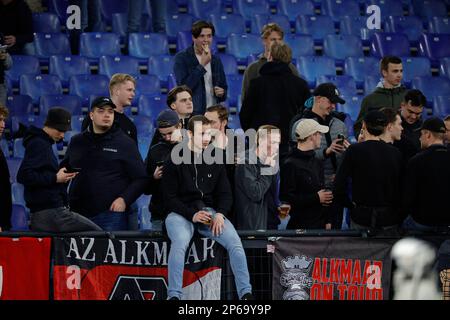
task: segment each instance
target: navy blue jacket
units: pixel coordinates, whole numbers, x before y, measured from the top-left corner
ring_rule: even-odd
[[[127,208],[145,191],[148,178],[144,165],[135,142],[115,125],[110,130],[103,134],[97,135],[92,132],[92,127],[72,138],[61,166],[70,166],[74,168],[81,168],[80,172],[72,181],[69,192],[69,202],[72,210],[88,217],[94,216],[100,213],[108,211],[114,200],[119,197],[124,198]]]
[[[199,64],[193,46],[192,46],[176,54],[174,62],[174,72],[176,79],[178,85],[186,85],[193,91],[193,115],[204,114],[206,107],[206,94],[204,77],[206,70],[203,66]],[[221,102],[225,100],[227,96],[227,84],[223,66],[221,60],[216,56],[212,54],[211,65],[213,86],[217,86],[222,88],[226,91],[222,97],[216,97],[217,102]]]
[[[0,226],[3,231],[10,229],[11,225],[11,220],[10,222],[11,217],[12,205],[11,188],[10,177],[8,165],[5,157],[0,147]]]
[[[35,212],[47,209],[57,208],[66,205],[67,201],[66,185],[61,183],[56,183],[56,176],[59,169],[58,161],[53,151],[52,146],[54,141],[46,132],[31,125],[24,138],[23,143],[25,150],[25,154],[17,175],[17,181],[24,185],[24,196],[27,206],[31,212]]]

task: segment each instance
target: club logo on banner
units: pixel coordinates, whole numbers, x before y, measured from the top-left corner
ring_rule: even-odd
[[[55,259],[54,274],[54,300],[163,300],[167,298],[168,277],[167,266],[169,246],[166,241],[157,239],[124,239],[82,238],[75,237],[71,238],[54,238],[54,255]],[[183,291],[184,299],[197,299],[216,300],[220,299],[222,266],[224,249],[213,240],[205,238],[196,238],[187,251],[183,281]]]
[[[379,300],[388,299],[391,274],[391,262],[389,254],[394,241],[375,239],[313,237],[315,238],[281,238],[276,241],[273,263],[273,299],[278,300]]]

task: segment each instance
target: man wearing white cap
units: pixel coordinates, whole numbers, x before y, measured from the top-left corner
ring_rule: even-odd
[[[323,162],[315,157],[315,150],[319,148],[321,144],[322,133],[327,133],[329,128],[320,124],[312,119],[303,119],[296,125],[297,148],[293,149],[287,158],[281,169],[280,200],[291,205],[290,215],[291,215],[287,228],[292,229],[306,228],[313,229],[330,229],[331,227],[329,211],[326,207],[332,203],[333,195],[331,191],[324,189],[324,175]]]

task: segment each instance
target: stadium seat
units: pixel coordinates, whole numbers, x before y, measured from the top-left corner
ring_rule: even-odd
[[[11,56],[13,63],[11,68],[5,72],[6,76],[10,79],[14,87],[19,87],[19,82],[20,76],[24,74],[37,75],[41,73],[40,68],[39,61],[36,57],[32,56],[24,55],[13,55]]]
[[[34,38],[34,42],[36,51],[36,55],[40,60],[44,64],[48,63],[50,56],[55,55],[71,55],[71,50],[69,40],[66,34],[60,33],[35,33]]]
[[[178,52],[187,48],[188,47],[192,46],[193,41],[192,40],[192,36],[191,31],[179,31],[177,35],[176,45],[177,51]],[[214,53],[218,52],[217,43],[216,37],[214,37],[211,45],[211,49],[213,53]]]
[[[64,138],[63,140],[67,146],[70,142],[73,136],[74,136],[80,133],[79,131],[70,130],[70,131],[65,132]],[[125,110],[126,110],[130,108],[126,108]]]
[[[3,155],[7,158],[11,157],[10,156],[9,143],[6,139],[1,139],[0,137],[0,148],[3,153]]]
[[[402,4],[401,0],[366,0],[365,2],[364,11],[365,14],[367,7],[371,5],[375,5],[379,7],[380,8],[381,18],[382,22],[387,20],[388,16],[403,16],[404,14],[403,4]]]
[[[375,33],[372,38],[371,45],[371,54],[377,57],[381,57],[389,55],[400,56],[409,56],[410,54],[409,42],[407,37],[405,34],[391,33]]]
[[[13,96],[8,96],[6,101],[6,105],[8,108],[11,116],[29,115],[33,115],[34,111],[33,102],[31,97],[27,95],[11,95]]]
[[[53,13],[45,12],[41,12],[43,13],[34,13],[32,14],[33,26],[33,32],[44,33],[56,33],[61,32],[61,27],[59,19],[57,15]]]
[[[12,125],[11,127],[13,132],[19,131],[18,130],[20,126],[19,124],[25,125],[27,127],[31,125],[32,125],[38,128],[42,128],[44,124],[45,120],[45,117],[41,116],[29,115],[23,115],[19,116],[15,116],[11,117],[11,121]]]
[[[116,34],[120,37],[120,42],[123,43],[126,41],[128,30],[128,13],[113,13],[112,16],[112,32]],[[152,31],[152,23],[151,18],[146,14],[141,15],[141,20],[139,28],[139,32],[147,33]]]
[[[445,76],[450,79],[450,57],[446,57],[446,58],[441,59],[440,66],[440,74],[443,76]]]
[[[151,214],[148,208],[148,205],[144,205],[146,206],[139,207],[138,212],[139,230],[151,230],[153,229],[153,225],[151,221]],[[144,158],[146,155],[145,153]],[[142,156],[142,151],[141,154]]]
[[[436,77],[428,76],[421,77],[417,77],[412,80],[412,87],[421,91],[426,97],[428,102],[432,101],[434,97],[446,95],[450,92],[450,79],[440,76],[434,76]]]
[[[215,36],[218,43],[224,44],[226,41],[228,36],[233,33],[238,34],[242,34],[246,32],[245,20],[241,15],[237,14],[225,14],[221,15],[210,15],[211,21],[215,28]]]
[[[82,123],[85,117],[84,115],[72,115],[71,120],[72,131],[81,132]]]
[[[111,25],[112,21],[112,15],[116,13],[127,13],[128,11],[128,1],[118,0],[100,0],[100,7],[102,19],[107,25]]]
[[[362,41],[364,46],[369,46],[371,38],[373,34],[380,30],[374,29],[371,30],[367,28],[367,17],[355,16],[343,16],[340,22],[340,34],[345,35],[354,35],[359,37]]]
[[[161,87],[167,87],[168,77],[173,71],[174,57],[169,55],[161,55],[157,56],[151,56],[148,61],[148,73],[157,75],[161,82]]]
[[[333,58],[322,56],[314,57],[316,56],[311,56],[307,57],[298,57],[296,65],[300,75],[308,82],[310,88],[314,88],[316,85],[316,78],[322,75],[336,75],[336,71],[335,62]]]
[[[51,56],[49,62],[49,73],[55,75],[59,77],[64,88],[68,88],[70,77],[74,75],[86,75],[90,74],[90,68],[88,59],[85,57],[74,55],[59,55],[57,56]]]
[[[259,54],[264,51],[261,41],[260,37],[252,34],[231,34],[228,38],[226,52],[235,56],[239,65],[245,65],[247,62],[247,57],[252,54]]]
[[[82,100],[82,107],[89,107],[89,97],[92,95],[101,96],[105,96],[109,97],[109,78],[104,75],[77,75],[71,77],[69,83],[69,93],[74,95],[78,95]]]
[[[61,24],[64,25],[66,22],[67,18],[67,14],[66,12],[69,5],[69,0],[48,0],[47,3],[48,7],[48,11],[57,15]]]
[[[110,79],[114,74],[118,73],[122,73],[129,74],[133,76],[137,76],[140,73],[139,68],[139,63],[138,59],[128,56],[102,56],[99,60],[99,74],[105,75]]]
[[[418,41],[423,31],[423,26],[422,22],[419,17],[414,16],[410,16],[406,17],[402,16],[389,16],[386,21],[384,25],[384,31],[391,33],[403,33],[407,36],[409,41],[413,43]]]
[[[149,57],[153,55],[158,55],[169,54],[168,40],[166,35],[158,33],[131,33],[129,37],[128,48],[130,56],[134,57],[146,62]]]
[[[174,15],[167,15],[166,17],[165,26],[166,30],[166,34],[168,37],[170,43],[175,43],[177,36],[178,32],[183,31],[190,31],[195,18],[188,14],[176,14]]]
[[[446,34],[450,34],[450,19],[447,17],[434,17],[429,21],[428,26],[430,34],[431,33]]]
[[[227,102],[228,106],[237,107],[238,103],[238,97],[241,93],[242,89],[242,85],[243,77],[240,73],[235,75],[226,75],[227,85],[228,83],[227,95],[226,104]]]
[[[167,91],[169,91],[175,87],[177,86],[177,84],[175,76],[173,73],[170,73],[168,76],[167,87]]]
[[[22,159],[20,158],[8,158],[7,161],[7,163],[10,175],[10,179],[12,183],[17,182],[17,173],[19,169]]]
[[[25,148],[23,145],[23,138],[15,138],[13,144],[13,157],[18,158],[23,158],[25,153]]]
[[[251,21],[252,17],[253,17],[257,14],[265,14],[270,13],[269,3],[265,0],[260,0],[256,1],[252,0],[234,0],[233,8],[236,9],[237,14],[238,12],[245,20],[247,25],[249,25]]]
[[[345,97],[346,104],[338,104],[337,107],[337,111],[346,113],[346,114],[350,116],[351,120],[354,122],[356,121],[360,111],[361,101],[362,103],[362,97],[358,96],[348,96],[350,97]]]
[[[432,64],[438,65],[438,60],[445,57],[450,57],[450,45],[449,47],[450,39],[450,34],[422,34],[419,43],[419,53],[423,56],[427,56],[431,60]]]
[[[289,20],[294,23],[298,15],[314,15],[315,11],[313,2],[308,0],[304,1],[292,0],[278,0],[278,13],[288,16]]]
[[[364,81],[367,76],[374,76],[379,77],[380,73],[379,68],[375,67],[379,64],[379,59],[372,57],[349,57],[345,59],[344,68],[346,74],[352,76],[354,79],[358,88],[362,88]]]
[[[407,87],[410,87],[411,82],[413,78],[420,76],[430,76],[432,75],[431,71],[431,67],[429,59],[425,57],[402,57],[403,75],[403,81]]]
[[[220,54],[217,55],[221,61],[223,65],[224,69],[224,73],[227,75],[231,75],[238,74],[238,68],[236,59],[233,55],[220,53]]]
[[[138,101],[139,97],[144,94],[147,95],[160,94],[161,92],[161,86],[159,78],[156,75],[152,74],[148,74],[144,75],[139,75],[135,77],[136,83],[136,88],[135,101]]]
[[[337,60],[338,65],[343,65],[344,61],[343,60],[347,57],[358,57],[363,56],[363,50],[361,41],[359,37],[352,35],[336,35],[330,34],[325,36],[324,41],[324,54]]]
[[[301,56],[311,56],[315,55],[314,45],[314,41],[312,36],[308,35],[290,34],[285,34],[284,39],[285,43],[287,43],[292,50],[292,57],[295,59]],[[292,62],[295,63],[295,61]]]
[[[12,81],[6,74],[5,76],[5,81],[6,87],[7,93],[6,91],[7,96],[13,94],[13,86]]]
[[[433,109],[433,115],[436,116],[443,118],[450,114],[450,95],[442,95],[440,96],[435,96],[432,101],[433,101],[432,107]],[[449,92],[446,93],[449,94]]]
[[[61,82],[58,77],[54,75],[43,74],[41,75],[22,75],[20,78],[20,95],[27,95],[31,97],[33,101],[33,104],[37,105],[41,96],[48,94],[62,94],[62,87]]]
[[[433,17],[448,17],[448,13],[446,5],[443,1],[437,0],[413,0],[412,3],[414,14],[422,18],[423,21],[429,21]]]
[[[360,10],[359,5],[356,1],[346,0],[322,0],[322,14],[332,17],[335,22],[339,22],[342,17],[347,16],[360,16]]]
[[[286,15],[278,14],[272,15],[274,14],[257,14],[252,18],[251,27],[251,32],[254,34],[259,34],[265,25],[269,23],[275,23],[279,25],[286,35],[291,34],[291,28],[288,16]]]
[[[133,116],[129,118],[134,122],[134,123],[137,129],[138,135],[142,137],[149,136],[153,135],[154,126],[153,125],[153,119],[147,116],[141,115],[137,116]]]
[[[13,204],[12,208],[11,219],[11,231],[29,231],[29,213],[26,207],[22,205],[18,204]]]
[[[242,128],[240,122],[239,116],[236,114],[234,115],[229,115],[228,122],[228,128],[235,130],[240,129]]]
[[[97,63],[99,58],[104,55],[120,55],[120,44],[118,35],[111,33],[100,33],[102,32],[95,33],[85,32],[80,35],[80,55],[88,58],[91,63]]]
[[[66,109],[73,115],[82,115],[82,105],[81,98],[76,95],[43,95],[40,100],[40,104],[39,108],[40,114],[45,116],[50,108],[57,107],[62,107]]]
[[[197,19],[204,20],[208,21],[211,14],[219,15],[225,12],[225,8],[221,0],[188,0],[188,12],[192,15]]]
[[[372,76],[366,76],[366,78],[364,80],[364,89],[365,95],[367,95],[373,92],[377,86],[381,79],[381,75],[376,76],[374,75]]]
[[[18,204],[23,206],[27,205],[25,204],[24,193],[24,187],[22,184],[15,182],[11,184],[12,202],[14,204]]]
[[[335,34],[335,28],[333,20],[328,16],[320,16],[300,15],[296,20],[296,33],[304,34],[308,34],[312,36],[316,43],[321,43],[324,37],[328,34]]]
[[[148,117],[154,121],[155,121],[157,117],[162,110],[166,110],[168,107],[164,98],[159,94],[155,94],[151,95],[141,95],[139,99],[138,108],[138,112],[139,116],[144,116]]]
[[[352,76],[346,75],[320,75],[322,76],[318,76],[316,82],[316,86],[320,84],[329,82],[333,83],[337,87],[343,97],[348,97],[357,95],[357,89],[355,81]]]

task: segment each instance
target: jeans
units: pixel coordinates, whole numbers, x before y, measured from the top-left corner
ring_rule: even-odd
[[[172,212],[166,218],[165,223],[168,235],[171,241],[171,244],[168,261],[168,298],[175,297],[182,299],[182,294],[183,275],[186,251],[194,232],[194,224],[179,214]],[[199,224],[198,228],[198,232],[205,237],[215,240],[227,250],[232,270],[234,275],[237,291],[240,298],[247,293],[251,293],[252,288],[250,282],[246,256],[240,239],[233,225],[225,218],[223,233],[217,237],[213,235],[208,225]]]
[[[128,230],[128,212],[121,212],[105,211],[91,218],[91,220],[101,227],[104,231],[119,231]]]
[[[165,32],[165,18],[167,9],[167,5],[166,0],[129,0],[128,5],[128,25],[127,32],[129,33],[140,32],[140,29],[142,14],[144,11],[144,1],[150,1],[151,9],[151,13],[153,24],[153,32]]]
[[[49,209],[35,212],[31,214],[31,231],[50,232],[65,232],[98,231],[103,230],[99,226],[89,219],[64,207]]]

